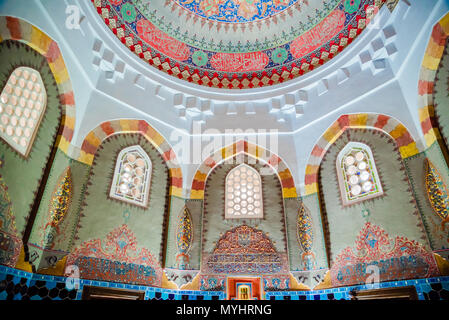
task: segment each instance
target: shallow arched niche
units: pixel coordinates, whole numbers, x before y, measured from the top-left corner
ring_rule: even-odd
[[[234,227],[244,224],[252,226],[268,234],[271,239],[274,240],[276,249],[280,252],[286,252],[287,248],[287,235],[285,231],[285,217],[281,183],[279,178],[273,169],[264,162],[246,154],[241,153],[226,160],[215,166],[206,179],[205,190],[203,216],[203,252],[212,252],[213,249],[221,234]],[[262,185],[263,218],[225,219],[225,188],[226,178],[230,171],[244,163],[260,174]]]
[[[328,252],[331,263],[338,254],[345,248],[354,246],[357,236],[367,222],[371,222],[385,229],[388,234],[404,236],[409,239],[418,241],[428,247],[427,236],[416,203],[415,197],[410,187],[410,182],[404,166],[404,162],[398,150],[396,142],[388,135],[378,130],[368,129],[347,129],[328,149],[320,163],[319,176],[319,185],[323,211],[324,223],[327,227],[326,233]],[[375,160],[379,179],[383,189],[383,194],[375,198],[365,200],[348,205],[343,204],[341,197],[336,164],[339,153],[351,142],[362,143],[370,147]]]
[[[165,220],[170,197],[169,190],[169,168],[159,152],[147,138],[138,133],[124,133],[113,135],[105,139],[101,144],[94,155],[93,162],[89,175],[77,230],[77,239],[69,256],[70,261],[85,261],[83,256],[88,254],[89,243],[96,243],[101,249],[95,250],[103,252],[100,256],[92,255],[97,258],[129,264],[143,265],[159,271],[163,254],[162,249],[164,245]],[[110,190],[117,157],[122,151],[135,146],[140,148],[146,153],[152,164],[151,174],[153,183],[149,185],[147,206],[142,206],[126,202],[110,197]],[[110,280],[121,282],[120,275],[113,270],[104,270],[100,268],[92,273],[86,271],[85,275],[96,274],[101,280],[106,277]],[[159,274],[157,280],[140,283],[158,286],[162,282]],[[151,255],[153,261],[151,265],[146,265],[146,259],[139,259],[145,254]],[[108,237],[118,232],[111,244]],[[84,264],[80,266],[81,274],[86,266]]]

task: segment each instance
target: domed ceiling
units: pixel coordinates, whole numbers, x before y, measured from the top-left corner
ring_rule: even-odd
[[[385,0],[185,0],[92,0],[98,12],[112,31],[129,49],[151,65],[173,76],[197,84],[211,87],[231,89],[241,89],[267,86],[283,82],[298,77],[328,61],[341,51],[357,37]]]

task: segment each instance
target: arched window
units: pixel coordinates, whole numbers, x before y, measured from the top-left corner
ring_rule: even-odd
[[[342,149],[338,155],[336,165],[338,178],[342,199],[343,205],[347,205],[355,203],[382,195],[383,191],[377,171],[372,152],[369,146],[358,142],[350,142]]]
[[[146,207],[148,203],[150,180],[151,182],[151,174],[152,166],[151,161],[147,154],[139,145],[124,148],[117,157],[113,180],[110,192],[110,197],[137,205]]]
[[[6,141],[12,148],[25,157],[27,157],[32,146],[41,121],[46,108],[47,98],[46,91],[40,73],[32,68],[24,67],[19,67],[13,71],[8,80],[0,95],[0,137]]]
[[[263,207],[262,186],[260,174],[253,168],[245,164],[241,164],[230,171],[226,177],[225,204],[225,218],[263,218]]]

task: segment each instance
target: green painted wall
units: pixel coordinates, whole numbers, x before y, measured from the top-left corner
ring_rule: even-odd
[[[444,232],[441,227],[441,219],[434,211],[431,205],[426,191],[425,182],[425,159],[428,158],[436,168],[447,187],[449,184],[449,171],[439,145],[436,142],[424,152],[412,157],[408,158],[405,162],[417,203],[421,213],[423,221],[432,249],[444,257],[449,258],[449,227],[447,224]]]
[[[58,149],[55,157],[41,201],[32,231],[29,242],[32,246],[29,250],[35,252],[41,256],[41,260],[34,257],[35,261],[33,262],[37,269],[49,267],[49,260],[44,258],[55,255],[59,258],[69,252],[74,242],[76,229],[77,224],[79,220],[79,214],[88,177],[90,166],[69,158],[65,153]],[[72,183],[72,198],[67,212],[63,220],[59,225],[59,234],[55,239],[52,251],[61,251],[61,253],[54,252],[50,253],[44,253],[39,248],[45,248],[45,238],[44,229],[46,225],[50,220],[50,216],[49,211],[51,198],[62,174],[67,167],[70,167]],[[52,260],[53,264],[56,261]]]
[[[12,72],[18,67],[24,66],[39,70],[47,93],[47,106],[29,155],[26,159],[21,155],[13,150],[10,146],[0,139],[0,155],[4,160],[4,165],[0,169],[0,173],[9,189],[9,193],[13,206],[16,217],[16,224],[19,233],[23,233],[26,227],[28,218],[47,163],[59,126],[61,114],[61,107],[59,99],[59,93],[53,76],[46,60],[43,56],[26,45],[22,43],[14,41],[5,41],[0,44],[0,87],[3,89]]]
[[[347,246],[353,247],[357,236],[366,222],[370,222],[385,229],[390,236],[404,236],[411,240],[415,240],[429,248],[427,237],[405,169],[404,165],[395,143],[389,136],[374,130],[350,129],[345,132],[328,150],[321,164],[320,173],[324,206],[327,220],[330,245],[330,254],[331,260]],[[343,147],[350,141],[362,142],[371,147],[384,192],[383,196],[365,201],[349,206],[343,207],[340,194],[336,169],[336,157]],[[370,215],[362,216],[362,210],[368,210]]]
[[[92,239],[105,239],[106,235],[116,228],[126,224],[136,236],[138,247],[148,249],[156,259],[160,260],[161,248],[163,237],[163,225],[166,208],[166,199],[168,192],[168,170],[166,165],[159,153],[146,138],[138,134],[116,134],[103,141],[96,154],[89,176],[88,185],[83,202],[79,224],[75,246]],[[133,145],[139,145],[146,151],[152,162],[152,174],[148,208],[143,208],[124,202],[108,198],[117,156],[122,149]]]
[[[242,219],[224,219],[225,209],[224,197],[225,193],[225,178],[229,171],[237,165],[235,163],[229,164],[223,163],[215,168],[210,174],[206,182],[204,208],[203,229],[202,252],[212,252],[216,244],[220,238],[226,231],[244,223]],[[262,175],[262,184],[264,215],[264,219],[245,219],[247,224],[265,232],[273,242],[278,252],[287,252],[287,247],[285,223],[281,184],[276,173],[269,175]],[[259,163],[251,164],[255,162],[252,158],[249,162],[246,156],[245,162],[248,163],[260,172],[263,165]]]

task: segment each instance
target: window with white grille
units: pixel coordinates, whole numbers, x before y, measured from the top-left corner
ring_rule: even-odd
[[[381,184],[377,171],[372,152],[369,146],[365,144],[357,142],[349,142],[340,152],[336,161],[338,179],[341,193],[342,201],[344,205],[348,205],[379,196],[383,194],[383,190]]]
[[[12,148],[25,157],[27,157],[30,151],[41,121],[46,108],[47,98],[46,90],[39,72],[29,67],[19,67],[14,70],[8,79],[5,86],[0,94],[0,137],[8,143]]]
[[[149,190],[151,178],[152,163],[146,152],[138,145],[124,148],[119,154],[116,161],[116,165],[114,173],[113,180],[110,192],[110,197],[137,205],[146,207],[148,204]]]
[[[225,218],[263,218],[263,207],[262,184],[261,178],[259,172],[252,167],[245,164],[241,164],[230,171],[226,177],[225,186]]]

